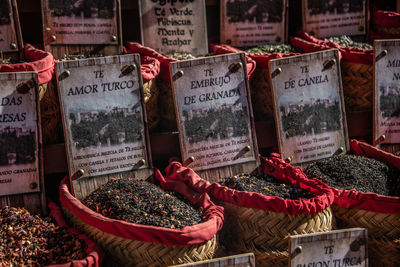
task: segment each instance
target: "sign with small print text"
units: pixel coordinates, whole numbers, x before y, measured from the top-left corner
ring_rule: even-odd
[[[163,0],[140,0],[139,5],[142,41],[143,45],[150,47],[161,53],[166,55],[176,53],[188,53],[197,56],[207,55],[208,49],[205,1],[201,0],[185,0],[179,1],[175,0],[171,1]]]
[[[367,229],[363,228],[351,228],[346,229],[320,233],[297,235],[289,236],[289,267],[334,267],[351,266],[364,267],[368,266],[367,241],[368,243]]]
[[[85,177],[89,177],[134,170],[149,167],[149,157],[147,149],[147,132],[144,125],[143,96],[143,88],[140,67],[140,59],[138,54],[95,58],[60,62],[56,64],[60,95],[70,175],[72,176],[82,169]]]
[[[346,35],[350,36],[366,34],[367,7],[366,0],[302,0],[303,18],[303,30],[314,35],[319,38]]]
[[[40,166],[41,162],[39,150],[41,149],[39,119],[39,111],[37,79],[37,73],[31,72],[19,73],[0,73],[1,102],[0,111],[0,196],[25,193],[41,192],[41,175]]]
[[[281,157],[292,164],[299,164],[329,157],[339,152],[348,152],[348,146],[347,128],[340,72],[338,51],[335,49],[283,58],[270,61],[270,78],[273,91],[275,118]]]
[[[190,167],[195,170],[203,170],[242,163],[256,161],[258,155],[254,132],[254,128],[251,116],[251,108],[249,100],[249,92],[245,57],[244,53],[231,54],[170,63],[170,68],[178,123],[177,123],[180,136],[181,152],[184,161],[193,156],[195,161]]]

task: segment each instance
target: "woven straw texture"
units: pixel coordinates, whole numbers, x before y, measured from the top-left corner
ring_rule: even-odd
[[[54,144],[59,142],[62,137],[60,136],[61,122],[61,116],[59,103],[57,95],[55,91],[55,87],[53,84],[53,79],[47,83],[45,83],[39,86],[40,111],[41,115],[42,139],[44,144]]]
[[[84,232],[101,246],[105,252],[109,261],[107,264],[113,266],[141,266],[145,267],[149,266],[166,266],[193,262],[205,260],[213,258],[214,254],[217,249],[217,240],[215,235],[213,239],[201,244],[188,246],[171,246],[122,238],[102,231],[97,228],[85,223],[75,216],[72,212],[67,209],[63,208],[64,215],[74,226]]]
[[[273,115],[274,113],[273,109],[272,92],[269,81],[269,73],[268,68],[257,67],[253,75],[253,79],[250,82],[250,87],[252,104],[254,111],[255,120],[258,121],[273,119]]]
[[[163,131],[172,131],[177,130],[177,125],[176,120],[175,109],[171,84],[167,82],[160,78],[157,78],[157,86],[159,90],[159,109],[161,121],[160,126]]]
[[[391,239],[395,238],[400,236],[400,214],[394,214],[380,213],[374,212],[358,209],[349,209],[341,207],[333,203],[332,207],[333,213],[336,220],[337,225],[339,229],[346,228],[360,227],[368,229],[368,235],[371,237],[378,238],[385,237]]]
[[[400,239],[392,240],[384,239],[386,238],[379,239],[371,238],[371,236],[368,241],[369,266],[380,267],[395,267],[399,266],[400,260]]]
[[[256,262],[256,266],[270,267],[281,266],[288,266],[289,258],[288,252],[286,251],[270,251],[266,252],[256,251],[253,253],[255,254]]]
[[[222,205],[225,209],[225,220],[224,225],[221,231],[221,243],[228,249],[239,253],[259,251],[284,250],[288,250],[288,235],[303,234],[328,231],[332,230],[332,213],[330,207],[316,214],[311,214],[289,215],[285,213],[277,213],[264,210],[240,207],[227,202],[222,202],[216,205]]]
[[[149,130],[153,130],[158,126],[160,119],[158,104],[158,99],[159,93],[158,88],[156,84],[155,79],[153,79],[143,84],[144,94],[144,99],[146,111],[147,119]]]
[[[342,77],[344,94],[346,110],[351,111],[364,111],[373,109],[372,108],[373,76],[373,66],[371,65],[361,64],[344,61],[342,61]]]

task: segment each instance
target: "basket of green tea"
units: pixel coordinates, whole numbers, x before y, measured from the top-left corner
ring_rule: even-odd
[[[81,201],[71,196],[64,180],[60,188],[60,198],[65,214],[75,225],[99,243],[105,251],[108,259],[123,266],[131,265],[138,266],[163,266],[193,262],[212,258],[217,248],[216,234],[222,226],[223,220],[223,208],[215,205],[211,202],[207,194],[202,194],[195,192],[182,183],[165,181],[160,172],[156,171],[155,177],[160,186],[145,181],[132,179],[113,179],[101,186]]]

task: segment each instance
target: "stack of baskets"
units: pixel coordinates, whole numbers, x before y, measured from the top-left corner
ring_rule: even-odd
[[[228,252],[236,254],[250,252],[255,253],[257,266],[288,266],[288,235],[303,234],[328,231],[332,230],[332,215],[330,206],[333,202],[333,192],[327,187],[321,183],[307,179],[301,170],[284,164],[276,165],[271,169],[266,159],[262,159],[264,172],[272,175],[280,181],[292,184],[312,192],[316,197],[309,199],[286,200],[279,197],[269,197],[256,193],[234,190],[216,183],[211,183],[203,179],[192,170],[183,166],[177,162],[172,162],[166,169],[166,176],[167,180],[182,181],[198,192],[207,192],[217,203],[225,208],[225,222],[221,234],[221,243]]]

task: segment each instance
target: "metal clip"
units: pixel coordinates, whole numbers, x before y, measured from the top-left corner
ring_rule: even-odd
[[[13,50],[17,49],[17,44],[15,43],[11,43],[10,46],[11,49]]]
[[[57,39],[58,38],[54,35],[51,35],[50,38],[52,41],[56,41]]]
[[[173,76],[173,81],[175,81],[180,78],[183,77],[184,73],[183,70],[180,70],[176,72]]]
[[[146,164],[146,160],[145,159],[141,159],[133,166],[132,170],[136,170],[140,168]]]
[[[294,250],[291,256],[291,258],[293,258],[300,254],[301,252],[302,254],[302,246],[297,246]]]
[[[117,36],[113,35],[112,34],[111,39],[112,42],[116,42],[117,40]]]
[[[64,79],[69,77],[71,74],[69,70],[66,70],[60,74],[58,78],[59,81],[65,80]]]
[[[16,89],[18,93],[23,94],[25,94],[29,92],[30,90],[31,89],[35,87],[35,81],[34,83],[33,79],[31,79],[27,81],[18,85],[17,85]]]
[[[292,162],[292,158],[291,157],[287,157],[284,161],[287,163],[288,163]]]
[[[182,165],[185,167],[189,166],[191,164],[195,161],[195,158],[192,156],[189,157],[189,158],[184,161]]]
[[[384,141],[385,141],[386,137],[385,135],[381,135],[375,142],[375,145],[379,145],[380,144]]]
[[[344,152],[344,148],[343,147],[339,147],[333,154],[332,156],[334,156],[342,154]]]
[[[236,160],[238,159],[251,150],[251,148],[248,144],[248,146],[246,146],[240,151],[238,153],[235,157],[232,158],[232,160]]]
[[[276,69],[271,73],[271,78],[274,78],[281,73],[282,73],[282,69],[280,67]]]
[[[383,57],[387,56],[388,53],[387,50],[385,50],[381,51],[376,57],[375,60],[376,62],[383,58]]]
[[[336,60],[335,59],[331,59],[326,61],[323,63],[323,71],[331,68],[336,64]]]
[[[31,190],[33,190],[37,188],[38,184],[36,182],[32,182],[32,184],[31,182],[29,186]]]
[[[84,175],[85,173],[83,169],[79,169],[71,176],[71,180],[73,181],[78,179]]]
[[[228,68],[230,73],[234,73],[241,69],[243,65],[241,62],[237,62],[239,63],[232,63]]]
[[[136,66],[135,64],[131,64],[131,65],[124,66],[121,70],[121,73],[119,77],[121,78],[123,76],[127,75],[136,70]]]

